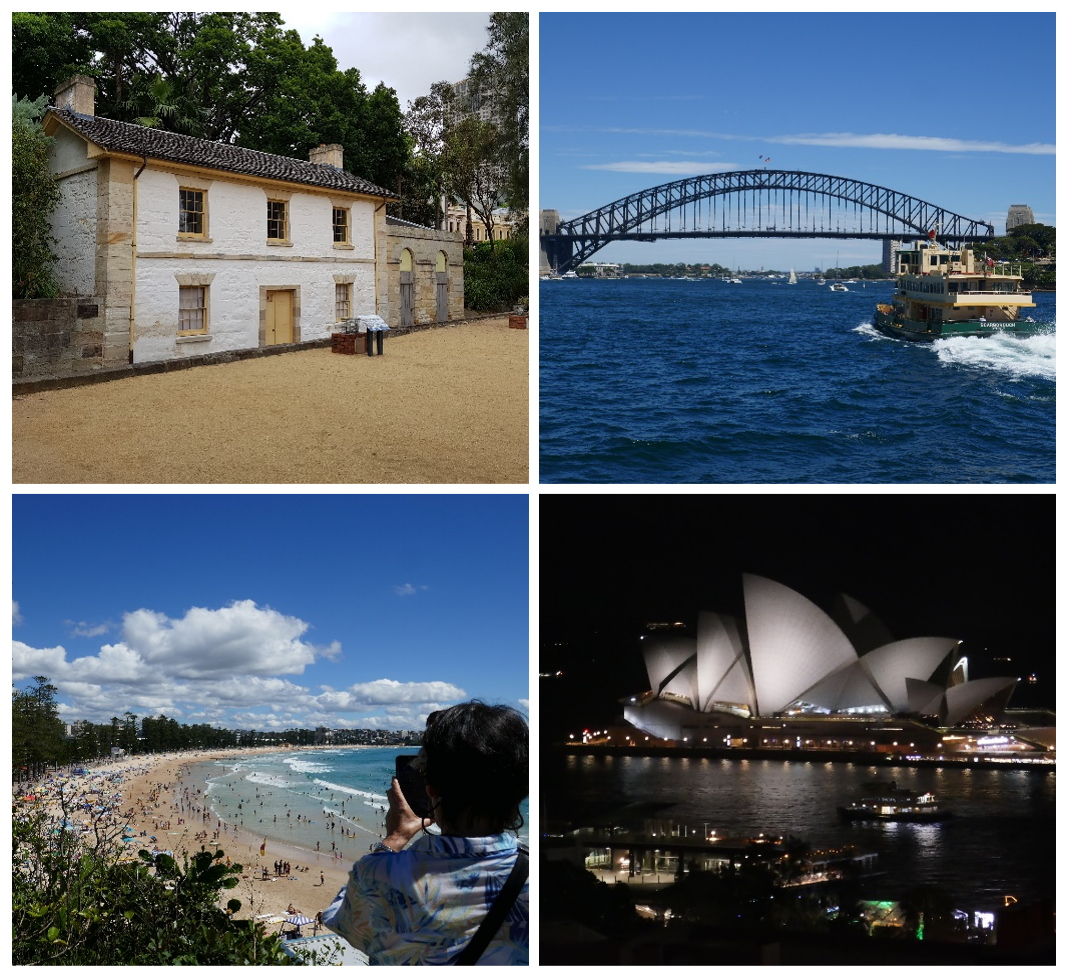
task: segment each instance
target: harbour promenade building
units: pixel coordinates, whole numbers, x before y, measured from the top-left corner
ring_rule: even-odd
[[[921,637],[893,640],[885,625],[863,604],[842,593],[827,612],[793,589],[766,578],[748,574],[743,575],[744,620],[712,611],[700,613],[696,637],[655,630],[642,639],[650,689],[624,702],[624,719],[642,735],[679,743],[758,747],[829,746],[847,749],[857,741],[876,749],[881,746],[927,750],[942,746],[941,729],[994,726],[1015,688],[1016,678],[969,680],[960,641],[951,637]]]

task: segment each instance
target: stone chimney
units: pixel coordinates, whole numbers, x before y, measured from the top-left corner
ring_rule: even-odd
[[[75,75],[57,87],[55,91],[55,104],[58,109],[66,108],[78,113],[89,116],[95,116],[95,97],[96,85],[93,79],[84,75]]]
[[[321,144],[310,150],[309,159],[311,163],[330,166],[343,170],[343,146],[339,144]]]

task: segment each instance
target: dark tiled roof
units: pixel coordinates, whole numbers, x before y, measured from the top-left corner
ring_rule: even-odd
[[[436,230],[428,226],[419,224],[399,218],[387,214],[386,219],[387,225],[393,226],[413,228],[424,230]]]
[[[132,124],[76,113],[68,109],[50,108],[50,112],[87,139],[107,150],[178,163],[190,164],[223,171],[356,193],[393,198],[392,194],[368,181],[337,168]]]

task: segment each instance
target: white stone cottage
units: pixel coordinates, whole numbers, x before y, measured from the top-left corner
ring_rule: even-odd
[[[95,82],[78,75],[56,91],[56,104],[45,116],[44,129],[54,140],[50,163],[60,182],[61,198],[53,217],[57,278],[66,294],[103,297],[104,363],[146,362],[327,338],[338,320],[374,313],[390,321],[385,207],[390,193],[342,169],[342,147],[334,145],[314,149],[308,162],[95,117]]]

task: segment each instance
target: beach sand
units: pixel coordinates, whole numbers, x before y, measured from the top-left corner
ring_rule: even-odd
[[[337,355],[324,348],[17,396],[12,405],[13,483],[22,484],[528,484],[528,388],[529,332],[508,328],[507,316],[418,332],[386,340],[383,357]]]
[[[347,880],[352,860],[335,860],[330,853],[317,853],[267,840],[265,854],[259,855],[264,837],[224,823],[216,838],[216,819],[203,820],[202,813],[188,809],[183,813],[180,804],[184,790],[188,788],[192,806],[202,807],[204,783],[191,779],[190,766],[212,760],[236,756],[244,751],[224,750],[191,752],[150,758],[136,757],[93,768],[94,772],[125,775],[121,788],[123,813],[134,809],[134,814],[122,823],[130,825],[136,835],[126,848],[130,853],[153,848],[152,835],[160,849],[172,851],[179,862],[183,853],[223,850],[232,863],[242,864],[238,887],[222,892],[220,907],[236,897],[243,905],[236,918],[264,918],[269,932],[277,932],[281,923],[267,920],[286,916],[289,905],[314,920],[317,913],[327,907]],[[275,875],[271,870],[277,860],[290,862],[292,871],[288,877]],[[257,870],[264,865],[269,871],[266,881]],[[277,752],[276,746],[249,751]],[[202,841],[195,836],[208,829],[208,836]],[[313,929],[305,926],[306,937]]]

